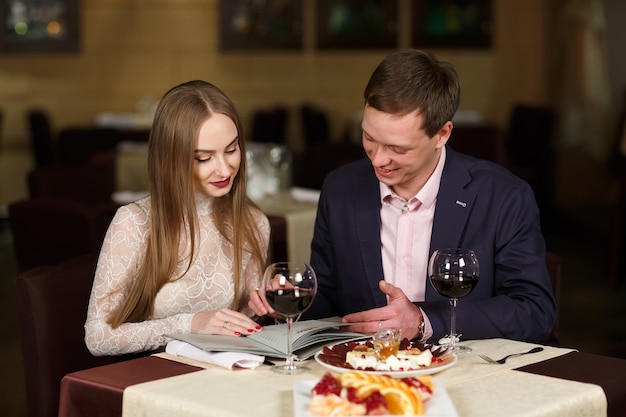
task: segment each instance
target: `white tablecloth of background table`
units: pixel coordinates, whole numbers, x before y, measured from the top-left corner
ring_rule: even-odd
[[[256,200],[255,201],[266,215],[284,217],[286,221],[287,237],[287,251],[288,261],[310,263],[310,249],[317,209],[317,203],[297,201],[291,195],[290,191],[282,191],[275,195]]]
[[[607,413],[607,402],[602,388],[595,385],[532,374],[512,369],[565,354],[573,350],[546,346],[543,352],[510,359],[505,365],[495,365],[484,362],[475,354],[482,353],[497,358],[510,353],[522,352],[536,345],[501,339],[484,340],[463,342],[473,348],[474,352],[460,357],[454,366],[433,376],[446,387],[460,417],[604,417]],[[293,385],[296,380],[317,380],[326,372],[324,368],[312,360],[307,362],[311,372],[293,376],[280,376],[270,371],[268,366],[262,366],[254,370],[239,370],[231,371],[162,353],[158,356],[207,368],[201,371],[131,386],[125,390],[123,398],[123,417],[149,416],[154,417],[206,417],[210,416],[233,417],[264,416],[273,417],[294,416]]]

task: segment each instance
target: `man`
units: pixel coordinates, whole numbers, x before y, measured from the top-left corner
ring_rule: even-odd
[[[375,69],[365,89],[365,107],[362,123],[363,145],[368,158],[340,168],[328,175],[322,188],[312,244],[311,264],[318,277],[318,293],[311,308],[305,312],[303,318],[320,318],[338,315],[351,324],[349,330],[370,333],[380,327],[402,329],[404,337],[436,341],[450,332],[450,300],[437,294],[428,281],[427,266],[430,254],[440,248],[467,248],[476,251],[480,265],[480,282],[471,294],[459,300],[457,311],[457,330],[467,339],[500,337],[537,342],[545,341],[554,323],[556,310],[545,262],[545,243],[540,230],[539,213],[532,190],[526,183],[498,165],[457,153],[446,144],[453,130],[452,118],[458,108],[460,89],[456,72],[450,64],[437,61],[432,55],[416,49],[391,54]]]

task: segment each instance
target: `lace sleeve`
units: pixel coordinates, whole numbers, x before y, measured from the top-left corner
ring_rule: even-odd
[[[145,253],[149,224],[147,210],[138,204],[131,204],[118,209],[104,239],[97,266],[85,326],[85,343],[93,355],[115,355],[155,349],[167,343],[169,339],[163,336],[168,333],[190,333],[192,313],[173,314],[167,317],[135,323],[125,323],[114,330],[106,321],[111,310],[120,303],[127,285],[136,272]]]

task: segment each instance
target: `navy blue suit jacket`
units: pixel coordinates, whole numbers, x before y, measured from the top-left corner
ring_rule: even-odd
[[[527,183],[496,164],[460,154],[447,147],[447,155],[436,203],[429,255],[439,248],[458,247],[473,249],[479,258],[480,272],[479,283],[471,294],[459,300],[457,312],[457,332],[463,335],[463,340],[499,337],[538,342],[546,340],[554,323],[556,309],[545,261],[545,243],[540,229],[539,212],[532,190]],[[378,283],[383,277],[380,234],[380,198],[379,184],[370,161],[366,158],[339,168],[328,175],[322,187],[311,248],[311,264],[318,277],[318,293],[311,308],[303,314],[303,318],[319,318],[344,315],[386,305],[386,296],[379,290]],[[428,316],[434,330],[433,341],[449,333],[450,312],[449,299],[438,295],[427,279],[425,302],[417,303]]]

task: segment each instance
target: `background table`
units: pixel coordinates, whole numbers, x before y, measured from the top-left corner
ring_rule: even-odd
[[[256,200],[254,201],[266,215],[284,217],[286,222],[287,261],[310,263],[310,247],[312,239],[317,209],[317,203],[311,202],[298,201],[292,197],[289,191],[285,190],[275,195]]]

